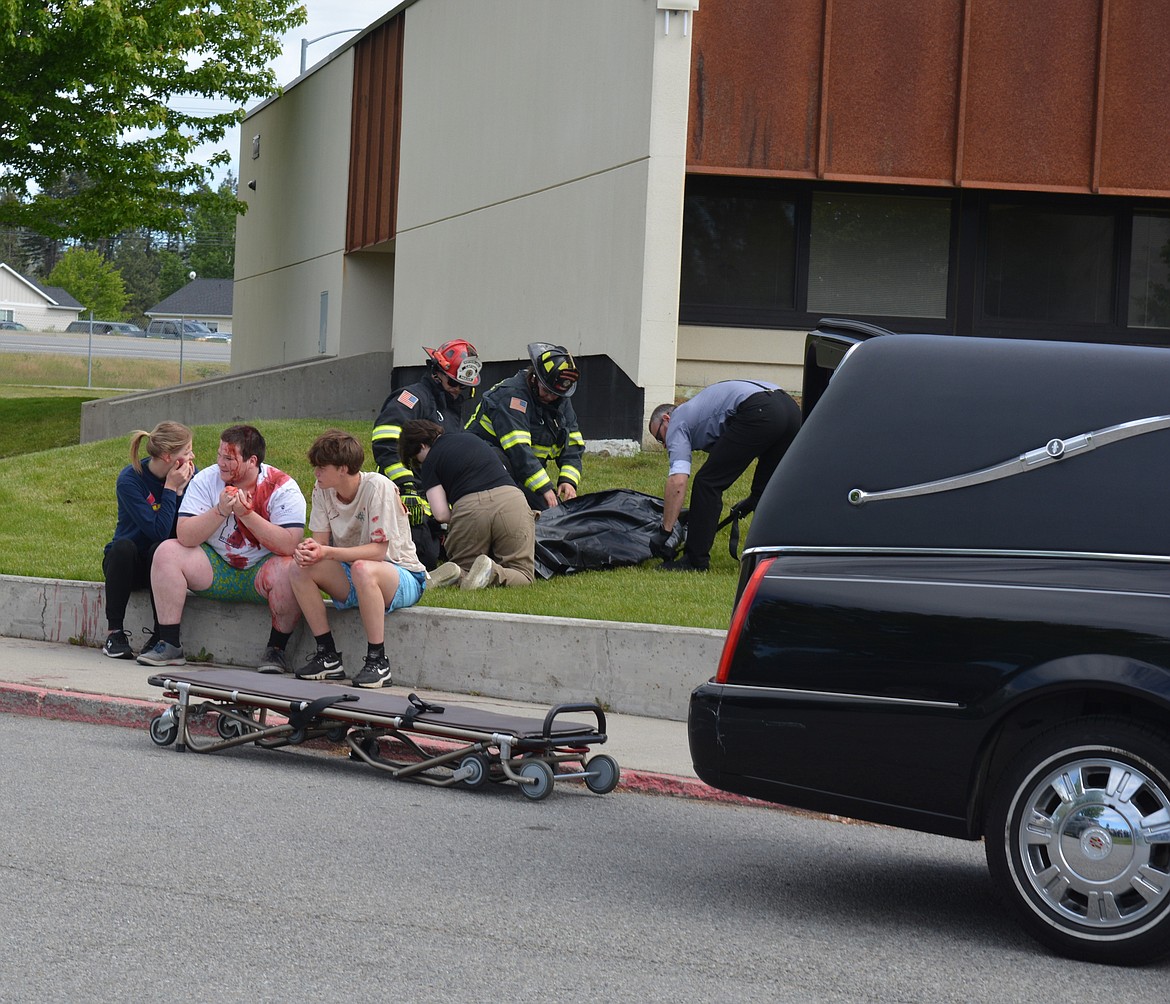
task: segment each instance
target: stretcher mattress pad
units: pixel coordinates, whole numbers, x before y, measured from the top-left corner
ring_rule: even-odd
[[[442,702],[443,712],[418,712],[408,699],[385,691],[365,690],[353,687],[346,682],[305,681],[290,677],[260,674],[254,671],[235,669],[206,669],[191,671],[179,670],[156,674],[149,680],[153,685],[164,686],[166,681],[190,684],[193,688],[215,690],[239,694],[234,699],[246,704],[250,696],[291,702],[311,702],[336,692],[348,699],[336,706],[350,714],[359,713],[372,724],[406,716],[412,717],[414,722],[478,732],[507,734],[523,739],[550,738],[587,735],[597,731],[595,725],[569,720],[554,720],[546,736],[544,719],[500,713]],[[215,694],[216,699],[227,699],[225,695]],[[202,697],[213,696],[206,693],[198,693]]]

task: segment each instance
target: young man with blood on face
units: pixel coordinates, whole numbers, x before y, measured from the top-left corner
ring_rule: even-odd
[[[305,498],[296,482],[286,473],[264,463],[266,444],[260,432],[250,425],[235,425],[222,432],[215,465],[202,470],[189,482],[178,513],[177,538],[163,542],[155,553],[150,580],[156,609],[156,646],[138,655],[138,663],[151,666],[185,665],[186,661],[179,634],[187,590],[213,599],[269,603],[272,627],[259,668],[260,672],[287,673],[285,648],[301,614],[289,581],[293,552],[302,539],[306,513]]]

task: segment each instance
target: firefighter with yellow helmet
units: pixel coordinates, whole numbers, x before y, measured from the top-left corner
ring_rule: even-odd
[[[479,385],[482,365],[474,345],[463,339],[452,339],[435,348],[422,347],[428,358],[428,372],[422,379],[408,386],[392,391],[383,404],[372,432],[372,450],[377,470],[395,482],[407,510],[418,557],[430,571],[439,564],[441,527],[431,516],[430,509],[415,473],[401,462],[398,451],[403,422],[413,419],[423,419],[437,423],[448,433],[462,430],[462,405],[465,389]]]
[[[577,389],[579,371],[572,356],[564,346],[535,341],[527,346],[531,364],[483,394],[467,425],[468,430],[498,447],[515,482],[524,490],[532,508],[544,510],[576,496],[581,477],[584,443],[570,399]],[[549,461],[556,467],[556,481],[549,475]]]

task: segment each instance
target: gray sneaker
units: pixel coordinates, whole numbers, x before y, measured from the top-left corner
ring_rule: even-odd
[[[140,664],[157,667],[170,666],[182,666],[187,664],[183,647],[172,645],[165,641],[160,640],[153,647],[139,654],[136,661]]]
[[[259,673],[272,674],[284,674],[289,672],[284,650],[273,646],[268,646],[257,668]]]
[[[494,576],[494,565],[491,558],[487,555],[479,555],[474,561],[470,569],[460,585],[462,590],[476,590],[484,588],[492,583]]]
[[[440,588],[458,584],[462,575],[462,570],[459,565],[452,561],[448,561],[427,574],[427,588]]]

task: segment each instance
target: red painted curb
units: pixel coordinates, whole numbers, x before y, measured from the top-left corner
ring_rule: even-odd
[[[0,712],[59,720],[128,727],[146,730],[161,708],[174,702],[167,700],[154,701],[60,690],[12,683],[0,682]],[[697,779],[648,771],[622,768],[617,790],[731,804],[771,807],[769,803],[717,790]]]

